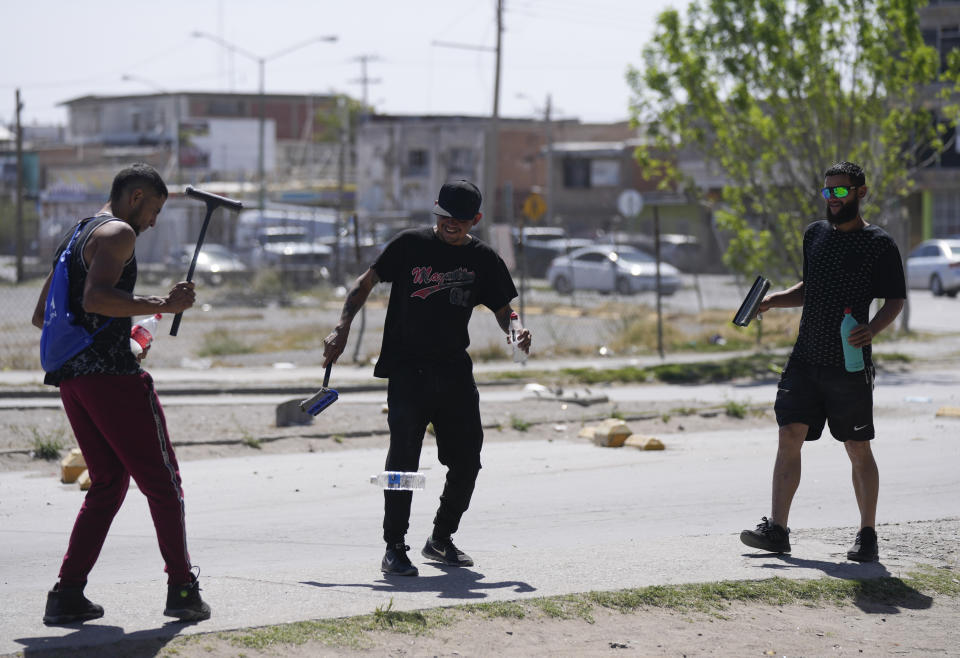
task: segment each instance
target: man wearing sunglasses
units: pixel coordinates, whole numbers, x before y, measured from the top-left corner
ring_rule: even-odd
[[[469,342],[468,326],[474,306],[482,304],[492,310],[501,329],[509,335],[512,298],[518,295],[507,267],[495,251],[469,233],[480,220],[481,195],[476,186],[464,179],[443,184],[434,207],[435,226],[406,230],[395,237],[348,293],[338,326],[324,341],[324,365],[335,362],[346,346],[351,321],[378,281],[392,282],[383,333],[382,346],[373,375],[388,378],[388,418],[390,441],[385,468],[389,471],[417,471],[427,423],[433,423],[439,460],[448,468],[432,532],[420,554],[429,560],[452,566],[471,567],[474,561],[454,545],[451,538],[469,504],[481,466],[480,457],[483,437],[477,390],[467,349]],[[387,545],[380,569],[387,575],[416,576],[419,570],[408,559],[405,537],[409,525],[412,491],[384,490],[383,537]],[[529,353],[531,335],[525,328],[517,340],[520,348]]]
[[[902,309],[907,294],[900,252],[891,237],[882,229],[865,221],[859,207],[867,192],[864,172],[858,165],[842,161],[827,169],[821,194],[826,202],[825,219],[812,223],[805,231],[803,243],[803,280],[786,290],[769,294],[758,307],[761,312],[776,307],[803,307],[798,337],[779,382],[775,408],[779,431],[779,445],[774,467],[771,512],[756,528],[742,531],[740,540],[749,546],[776,553],[790,553],[788,519],[791,503],[801,478],[801,449],[806,441],[818,440],[826,423],[833,437],[843,443],[852,466],[853,487],[860,513],[860,525],[853,545],[847,552],[848,560],[873,561],[878,559],[877,537],[874,526],[879,485],[878,469],[870,447],[874,434],[872,394],[874,369],[871,358],[871,339],[892,323]],[[845,367],[840,332],[845,308],[850,308],[858,324],[849,335],[848,344],[863,350],[864,370],[849,373]],[[872,319],[868,315],[873,299],[885,300]]]

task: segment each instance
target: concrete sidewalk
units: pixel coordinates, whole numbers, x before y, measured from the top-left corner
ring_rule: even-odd
[[[105,618],[81,626],[47,628],[40,623],[47,590],[52,586],[82,494],[76,488],[33,473],[0,473],[0,602],[0,653],[104,644],[131,637],[169,638],[175,635],[368,613],[391,604],[398,610],[664,584],[778,576],[860,578],[902,574],[917,561],[917,555],[885,542],[880,528],[882,562],[864,565],[847,562],[844,554],[854,535],[857,514],[849,479],[849,463],[840,444],[827,439],[805,449],[804,479],[791,516],[793,555],[785,557],[757,554],[739,543],[738,533],[768,512],[770,470],[775,449],[768,428],[741,431],[691,433],[664,437],[668,447],[663,453],[599,448],[581,440],[493,442],[487,446],[476,494],[455,541],[476,560],[475,568],[455,569],[425,563],[418,553],[429,531],[443,477],[433,442],[427,441],[421,463],[428,489],[415,494],[408,544],[422,574],[417,578],[387,578],[380,574],[382,494],[365,480],[382,465],[382,448],[183,462],[190,549],[214,617],[193,627],[171,624],[161,615],[165,591],[162,565],[144,498],[132,490],[111,531],[86,593],[106,608]],[[937,529],[953,533],[947,544],[956,546],[960,484],[955,475],[960,449],[953,426],[925,416],[887,419],[877,454],[883,480],[881,517],[886,524],[938,518]]]

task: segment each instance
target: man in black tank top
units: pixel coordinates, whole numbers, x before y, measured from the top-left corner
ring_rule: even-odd
[[[777,553],[790,553],[787,520],[792,500],[800,482],[801,450],[805,442],[819,439],[826,423],[834,437],[843,443],[852,466],[853,483],[860,514],[859,531],[846,557],[857,562],[878,560],[875,520],[879,485],[878,469],[870,447],[874,434],[872,391],[874,370],[871,357],[871,339],[892,323],[904,306],[906,290],[900,253],[891,237],[883,229],[865,222],[860,214],[860,202],[868,192],[863,171],[856,163],[840,162],[826,171],[822,195],[826,202],[826,219],[812,223],[805,231],[803,243],[803,280],[787,290],[768,295],[759,306],[760,312],[776,307],[803,307],[797,341],[779,382],[775,408],[779,429],[779,445],[774,468],[771,513],[756,528],[742,531],[741,540],[749,546]],[[863,363],[846,367],[840,329],[847,308],[857,323],[849,335],[848,345],[861,350]],[[872,319],[867,318],[873,299],[885,300]]]
[[[187,622],[209,618],[211,608],[202,600],[187,550],[183,499],[179,469],[152,379],[138,364],[146,353],[134,358],[129,346],[132,315],[181,312],[191,307],[196,299],[192,282],[179,282],[163,297],[134,295],[137,272],[134,244],[141,233],[154,225],[169,193],[157,170],[139,162],[119,172],[114,179],[109,202],[81,230],[69,262],[70,306],[78,322],[91,332],[109,322],[94,338],[93,344],[64,363],[58,370],[48,373],[44,382],[59,387],[63,405],[88,468],[92,483],[74,525],[56,584],[48,594],[43,622],[54,626],[103,617],[103,608],[89,601],[82,593],[112,522],[124,499],[131,476],[147,498],[168,577],[165,614]],[[45,303],[53,272],[45,282],[33,315],[33,325],[43,328]],[[54,259],[54,264],[67,245],[64,241]]]

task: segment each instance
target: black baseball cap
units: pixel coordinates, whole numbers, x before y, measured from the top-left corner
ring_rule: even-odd
[[[477,215],[481,205],[481,194],[478,188],[471,182],[463,179],[445,183],[441,188],[433,210],[433,214],[461,220],[473,220]]]

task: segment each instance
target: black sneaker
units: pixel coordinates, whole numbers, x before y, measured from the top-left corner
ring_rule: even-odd
[[[392,545],[388,545],[381,564],[381,570],[384,574],[406,576],[418,576],[418,570],[411,562],[406,554],[410,547],[402,542]]]
[[[878,560],[878,542],[875,530],[871,527],[863,527],[856,535],[855,541],[853,545],[847,553],[847,559],[860,562],[870,562]]]
[[[105,614],[102,606],[93,603],[83,595],[83,587],[63,587],[58,583],[48,593],[43,623],[47,625],[57,625],[75,623],[100,618]]]
[[[455,546],[450,537],[436,539],[432,536],[427,539],[427,541],[421,553],[425,558],[453,566],[460,566],[465,567],[474,565],[472,558],[464,553]]]
[[[748,546],[775,553],[791,553],[791,547],[789,541],[789,529],[773,523],[766,517],[762,517],[762,522],[758,524],[755,530],[743,530],[740,535],[741,541]]]
[[[211,615],[211,607],[203,601],[200,595],[200,589],[197,577],[191,574],[191,582],[186,584],[168,584],[166,606],[163,612],[165,616],[173,617],[185,622],[200,621],[208,619]]]

